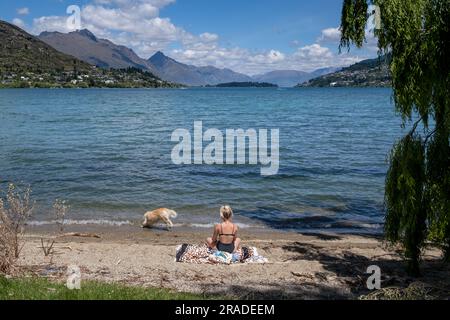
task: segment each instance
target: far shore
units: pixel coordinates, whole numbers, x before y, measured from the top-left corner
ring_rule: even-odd
[[[204,265],[178,263],[174,262],[176,246],[185,243],[202,243],[210,234],[210,229],[176,228],[170,232],[160,229],[142,229],[136,226],[119,226],[77,225],[67,226],[64,232],[74,232],[95,234],[100,238],[68,236],[56,238],[53,255],[45,257],[41,245],[41,240],[50,238],[59,233],[55,225],[27,227],[25,243],[19,263],[23,268],[34,274],[65,282],[67,266],[75,264],[81,268],[82,278],[131,285],[174,289],[178,291],[226,296],[248,299],[355,299],[370,292],[365,283],[370,275],[365,273],[370,265],[379,265],[382,273],[382,288],[391,287],[405,288],[419,282],[427,287],[438,287],[450,291],[450,268],[440,262],[441,251],[432,247],[425,252],[422,267],[423,277],[414,279],[406,275],[402,259],[396,248],[389,248],[379,237],[366,235],[303,234],[265,229],[244,229],[240,234],[244,245],[257,247],[259,253],[269,259],[268,264]]]

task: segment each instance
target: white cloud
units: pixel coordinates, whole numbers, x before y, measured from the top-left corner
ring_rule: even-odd
[[[13,24],[23,29],[26,27],[26,26],[23,20],[22,20],[18,18],[14,18],[12,21]]]
[[[275,50],[270,50],[266,56],[267,56],[267,62],[272,63],[283,61],[285,59],[285,55],[279,51]]]
[[[21,8],[18,8],[17,10],[17,14],[22,15],[28,15],[30,12],[29,8],[25,7]]]
[[[32,33],[38,34],[44,31],[48,31],[51,32],[55,31],[67,33],[74,30],[68,28],[67,23],[67,17],[63,16],[64,17],[58,16],[45,16],[33,19]]]
[[[309,59],[314,60],[326,58],[331,58],[333,55],[330,49],[326,47],[322,47],[321,45],[317,44],[311,44],[313,45],[308,45],[298,49],[294,54],[294,56],[303,59]]]
[[[285,55],[279,51],[273,49],[265,53],[253,55],[249,55],[248,57],[249,61],[256,63],[263,64],[274,64],[282,61],[285,59]]]
[[[334,28],[333,27],[331,28],[322,29],[320,39],[319,37],[318,42],[337,42],[339,41],[341,36],[341,32],[338,27]]]
[[[218,40],[218,36],[217,34],[205,33],[201,33],[199,37],[202,41],[207,42],[214,42]]]
[[[108,39],[116,43],[130,47],[140,56],[147,58],[158,50],[166,52],[175,59],[185,63],[197,65],[212,65],[222,68],[229,68],[239,72],[253,74],[280,69],[292,69],[308,71],[323,67],[348,65],[362,59],[349,55],[336,55],[327,47],[321,45],[323,41],[336,41],[339,30],[332,28],[322,30],[322,34],[316,43],[297,48],[300,42],[296,42],[297,49],[292,53],[288,54],[272,48],[257,51],[236,47],[223,47],[220,43],[219,35],[205,31],[199,35],[195,35],[177,26],[168,18],[160,16],[160,10],[166,6],[172,4],[176,0],[93,0],[81,8],[81,26],[90,30],[98,37]],[[32,32],[37,34],[43,31],[50,31],[71,32],[66,23],[68,15],[35,18],[33,22]],[[177,49],[167,50],[175,44]]]
[[[341,36],[341,32],[338,27],[331,27],[322,30],[321,35],[317,40],[318,43],[324,43],[335,46],[339,45],[340,40]],[[372,30],[374,26],[373,22],[370,18],[365,33],[366,41],[364,45],[364,48],[372,52],[376,52],[378,50],[377,43],[377,37],[376,39]]]
[[[317,44],[301,47],[292,54],[285,54],[273,49],[265,52],[253,52],[249,50],[236,47],[234,48],[224,48],[217,45],[208,49],[200,50],[194,48],[173,50],[168,54],[180,62],[197,65],[213,65],[220,68],[228,68],[243,73],[252,75],[266,72],[274,70],[293,70],[312,71],[321,68],[346,66],[362,60],[360,57],[349,54],[334,54],[329,48],[323,47]]]

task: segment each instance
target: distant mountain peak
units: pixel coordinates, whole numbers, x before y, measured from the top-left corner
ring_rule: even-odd
[[[165,54],[161,51],[157,51],[156,53],[151,56],[148,60],[150,61],[169,60],[176,61]]]
[[[170,61],[172,62],[176,62],[175,60],[171,58],[166,55],[161,51],[158,51],[147,60],[154,65],[162,66],[164,64]]]
[[[55,31],[45,31],[41,32],[38,36],[38,37],[42,37],[40,36],[44,37],[54,34],[62,34],[62,33]]]
[[[87,29],[80,29],[82,30],[78,30],[70,32],[67,34],[78,35],[79,35],[90,39],[97,42],[98,40],[96,36],[90,31]],[[54,35],[63,35],[65,34],[57,31],[44,31],[40,33],[38,37],[46,37]]]
[[[81,30],[77,30],[70,33],[75,33],[88,38],[94,41],[97,41],[97,39],[95,35],[90,31],[87,29],[83,29]]]
[[[167,57],[162,51],[158,51],[151,57],[154,58],[152,57],[159,58],[164,57],[168,58]]]

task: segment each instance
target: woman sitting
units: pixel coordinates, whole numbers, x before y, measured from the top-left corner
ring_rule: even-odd
[[[220,209],[220,216],[222,220],[222,223],[215,225],[213,234],[212,238],[207,238],[207,245],[212,249],[216,249],[223,252],[234,253],[239,247],[241,239],[236,237],[238,229],[236,225],[232,223],[233,212],[230,206],[222,206]]]

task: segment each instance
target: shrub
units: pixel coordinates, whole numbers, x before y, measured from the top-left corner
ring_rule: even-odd
[[[31,200],[31,188],[28,187],[23,190],[19,189],[13,184],[9,184],[5,197],[0,197],[0,273],[8,274],[14,271],[16,261],[23,246],[21,243],[21,239],[24,231],[24,226],[31,215],[34,204]]]

